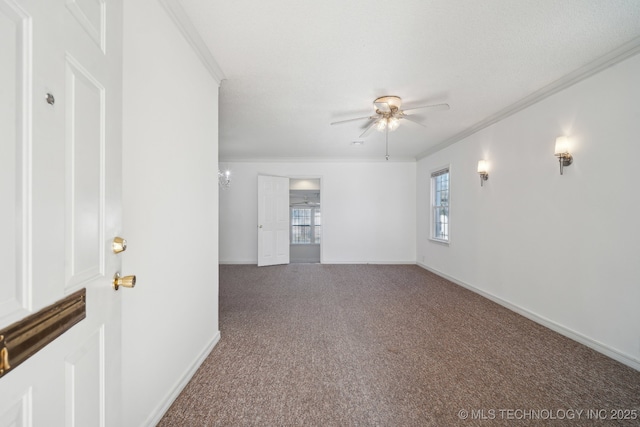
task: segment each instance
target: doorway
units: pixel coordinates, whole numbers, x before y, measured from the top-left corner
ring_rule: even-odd
[[[290,211],[290,263],[321,263],[322,226],[321,195],[321,178],[303,178],[295,179],[291,178],[289,199]]]

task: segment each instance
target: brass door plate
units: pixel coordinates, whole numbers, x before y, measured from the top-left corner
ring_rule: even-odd
[[[0,378],[7,374],[66,331],[86,317],[86,289],[82,289],[1,330],[0,331]]]

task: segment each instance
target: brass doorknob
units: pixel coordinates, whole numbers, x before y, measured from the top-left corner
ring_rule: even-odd
[[[127,248],[127,242],[124,238],[120,237],[115,237],[112,243],[112,249],[115,254],[125,251]]]
[[[136,276],[134,275],[127,276],[121,277],[119,273],[115,273],[112,284],[113,288],[117,291],[119,288],[121,286],[129,288],[133,288],[135,286],[136,282]]]

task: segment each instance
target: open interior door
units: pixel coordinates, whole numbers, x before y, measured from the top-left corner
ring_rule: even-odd
[[[258,175],[258,266],[289,264],[289,178],[285,177]]]
[[[62,1],[0,0],[0,232],[3,242],[0,252],[0,364],[0,426],[121,426],[120,328],[122,291],[116,292],[112,287],[113,276],[119,271],[124,243],[114,240],[121,230],[122,0]],[[70,311],[60,301],[81,294],[80,305],[86,305],[66,331],[55,337],[62,318]],[[44,314],[37,328],[28,320]],[[132,278],[121,282],[122,286],[134,284]],[[30,355],[25,354],[24,347],[34,348]],[[34,341],[45,343],[39,350]],[[16,323],[30,326],[16,329]]]

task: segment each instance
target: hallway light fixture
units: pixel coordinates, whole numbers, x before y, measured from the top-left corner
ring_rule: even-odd
[[[569,145],[570,141],[568,136],[561,136],[556,138],[555,147],[555,151],[554,156],[558,157],[560,168],[560,174],[563,175],[563,168],[572,164],[573,160],[572,156],[569,152]]]
[[[488,164],[486,160],[482,159],[478,161],[477,171],[480,176],[481,187],[482,186],[483,186],[484,181],[487,181],[489,177],[488,170]]]
[[[224,169],[226,170],[222,171],[218,168],[218,183],[220,188],[224,190],[229,189],[231,184],[231,171],[228,169]]]

